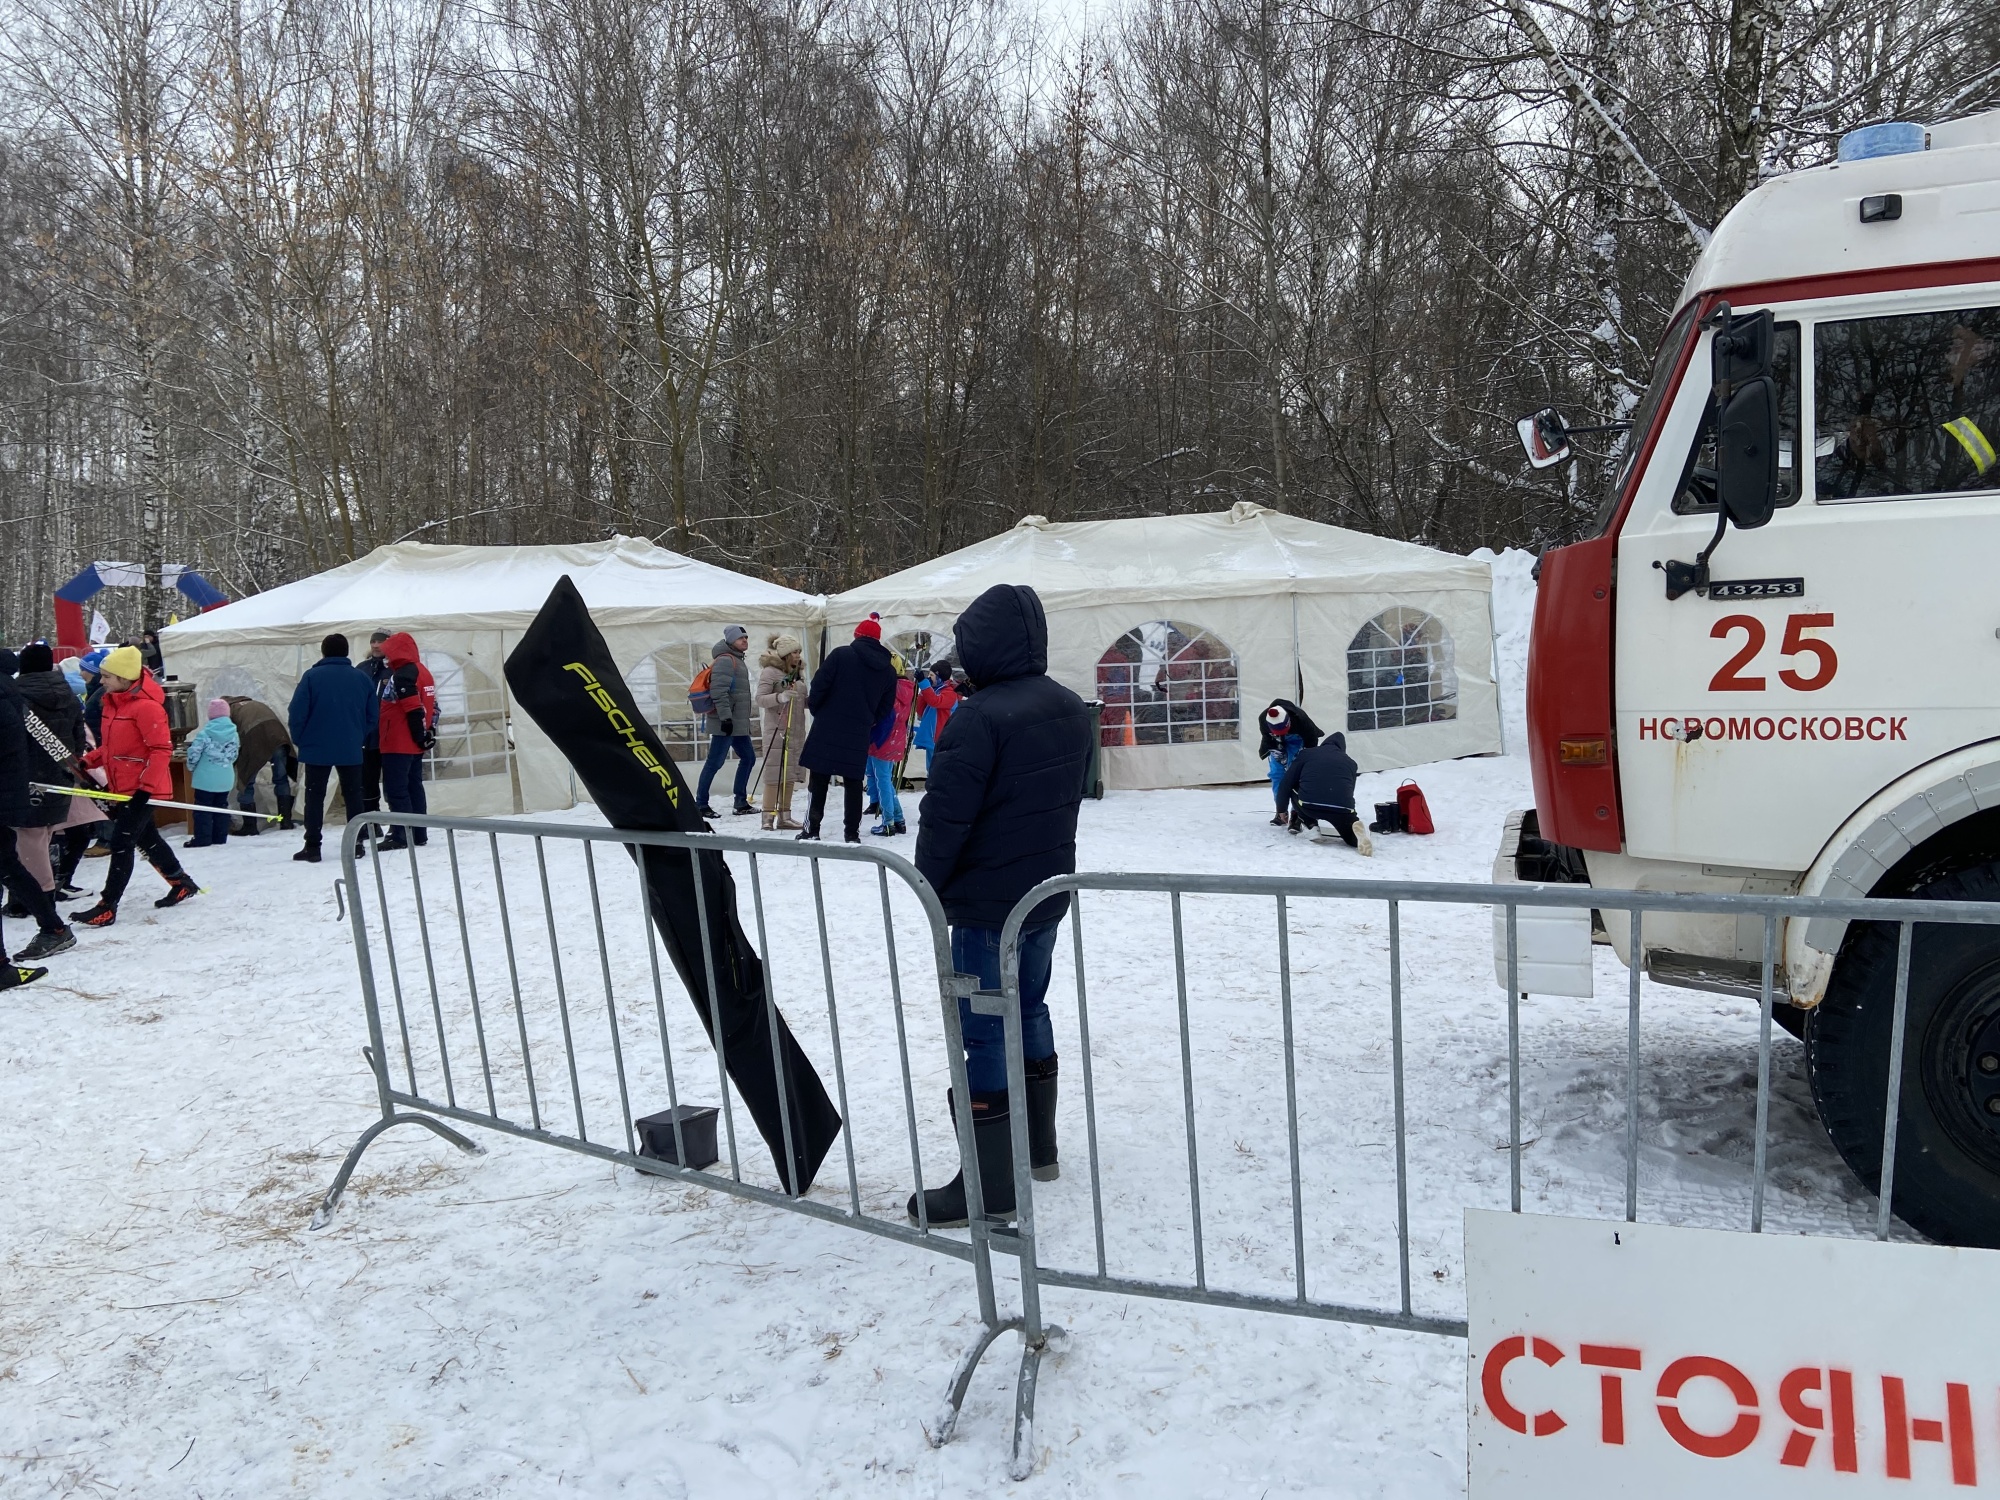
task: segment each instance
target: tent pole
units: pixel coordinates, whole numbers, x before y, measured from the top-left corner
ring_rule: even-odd
[[[1298,594],[1294,591],[1291,596],[1292,612],[1292,627],[1296,701],[1303,707],[1305,702],[1300,645]]]

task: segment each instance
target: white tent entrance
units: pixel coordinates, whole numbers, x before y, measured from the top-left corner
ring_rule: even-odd
[[[1050,626],[1050,673],[1085,697],[1102,700],[1106,782],[1113,787],[1165,787],[1250,781],[1260,777],[1257,715],[1275,697],[1297,700],[1325,731],[1342,731],[1364,770],[1502,750],[1493,660],[1489,567],[1455,554],[1290,517],[1245,501],[1228,512],[1061,524],[1030,516],[1006,533],[828,599],[825,612],[836,641],[871,611],[879,611],[889,640],[930,635],[933,655],[946,651],[956,617],[980,592],[997,583],[1033,585],[1044,602]]]
[[[639,539],[621,537],[580,546],[482,547],[400,543],[377,549],[353,563],[235,602],[161,632],[167,672],[195,683],[201,696],[242,691],[284,713],[300,676],[317,660],[324,635],[344,633],[358,662],[376,628],[411,632],[437,684],[440,706],[439,741],[426,766],[427,792],[432,811],[465,815],[544,811],[572,806],[579,794],[566,762],[529,719],[514,712],[504,679],[503,663],[561,576],[572,577],[644,708],[675,755],[693,760],[706,751],[686,699],[686,689],[726,625],[743,624],[751,633],[752,661],[770,634],[784,632],[815,641],[819,598],[676,554]]]

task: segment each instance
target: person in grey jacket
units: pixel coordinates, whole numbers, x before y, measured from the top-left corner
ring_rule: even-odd
[[[748,633],[742,625],[730,625],[712,649],[710,692],[713,708],[703,721],[711,741],[697,790],[698,812],[707,819],[719,816],[709,804],[710,787],[733,748],[738,758],[732,813],[740,816],[757,811],[749,796],[749,783],[757,755],[753,734],[753,671],[746,661]]]

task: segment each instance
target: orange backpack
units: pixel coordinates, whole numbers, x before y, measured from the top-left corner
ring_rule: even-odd
[[[1397,789],[1397,800],[1402,830],[1412,834],[1432,834],[1436,830],[1424,794],[1414,781],[1406,781]]]
[[[691,684],[687,696],[691,708],[697,716],[705,717],[715,712],[711,688],[712,680],[712,663],[702,667]]]

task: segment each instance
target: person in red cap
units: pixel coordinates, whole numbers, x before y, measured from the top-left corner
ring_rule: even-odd
[[[1272,822],[1275,827],[1288,824],[1288,810],[1279,790],[1287,770],[1301,751],[1318,747],[1323,733],[1299,706],[1287,700],[1277,699],[1261,714],[1259,754],[1267,763],[1267,772],[1277,806]]]
[[[881,642],[880,614],[872,614],[856,626],[852,643],[832,650],[813,677],[806,700],[813,719],[799,760],[809,773],[809,811],[800,840],[819,840],[829,784],[835,775],[844,779],[843,834],[848,843],[859,843],[865,774],[874,727],[894,708],[898,678],[890,652]]]

